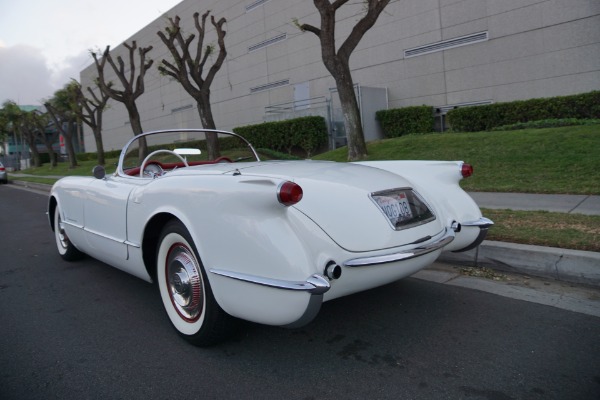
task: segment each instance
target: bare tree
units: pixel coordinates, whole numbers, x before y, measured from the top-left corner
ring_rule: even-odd
[[[215,50],[213,45],[204,45],[206,30],[206,21],[211,11],[207,11],[201,16],[197,11],[193,16],[198,37],[194,47],[192,44],[196,38],[195,34],[184,37],[178,16],[169,19],[170,25],[166,28],[164,34],[161,30],[157,34],[169,50],[173,58],[173,63],[163,59],[158,68],[160,72],[176,79],[183,87],[196,101],[201,123],[205,129],[215,129],[216,127],[212,113],[210,99],[210,87],[216,74],[222,66],[227,54],[224,41],[226,33],[222,26],[226,23],[226,18],[221,18],[218,22],[211,15],[211,22],[216,32],[219,49],[218,56],[208,70],[205,77],[202,76],[208,60]],[[213,160],[219,156],[219,150],[217,136],[210,133],[207,137],[208,157]]]
[[[108,101],[109,97],[104,91],[100,90],[98,95],[91,87],[85,88],[89,94],[89,98],[85,96],[82,90],[82,86],[77,81],[72,81],[71,86],[72,106],[73,110],[84,123],[89,126],[92,130],[96,145],[98,164],[105,165],[105,157],[103,145],[102,130],[102,117]],[[108,86],[112,86],[109,81]]]
[[[364,35],[375,23],[381,13],[391,0],[365,0],[366,13],[355,25],[345,41],[337,48],[335,39],[336,11],[350,0],[336,0],[332,2],[328,0],[312,0],[319,13],[321,21],[320,28],[305,23],[299,26],[301,30],[312,32],[320,39],[322,60],[324,64],[335,80],[344,117],[344,121],[348,142],[348,159],[351,161],[366,158],[367,152],[357,99],[354,90],[354,85],[349,64],[350,57]]]
[[[136,41],[132,41],[132,44],[122,43],[128,50],[129,55],[128,59],[129,63],[127,68],[121,56],[117,56],[117,60],[116,64],[110,53],[110,46],[107,46],[100,58],[98,54],[94,52],[91,53],[98,71],[98,85],[101,90],[112,99],[117,101],[123,103],[127,110],[134,135],[138,135],[143,132],[140,115],[136,103],[137,98],[143,94],[145,89],[144,82],[145,74],[149,70],[153,63],[152,59],[146,60],[147,53],[152,50],[152,46],[138,49]],[[122,87],[121,91],[113,84],[106,79],[104,70],[107,62],[115,73]],[[140,157],[143,157],[147,152],[146,142],[140,139]],[[139,68],[136,68],[135,55],[138,50],[139,62]]]

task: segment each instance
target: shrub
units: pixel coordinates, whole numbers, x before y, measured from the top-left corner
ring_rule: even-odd
[[[41,165],[42,164],[50,163],[50,154],[48,153],[39,153],[40,161]],[[56,153],[54,153],[56,159],[57,158],[60,156]]]
[[[327,143],[328,136],[326,123],[324,118],[319,116],[309,116],[283,121],[269,122],[253,125],[238,127],[234,128],[234,132],[241,135],[251,142],[255,148],[260,148],[269,149],[280,152],[284,151],[291,155],[294,151],[302,151],[308,158],[321,147]]]
[[[469,132],[490,130],[495,127],[540,120],[557,119],[589,119],[600,118],[600,90],[582,94],[549,98],[542,98],[478,106],[459,108],[448,112],[448,121],[454,131]]]
[[[569,118],[567,119],[551,119],[532,121],[527,122],[501,126],[492,128],[491,131],[503,131],[512,130],[529,129],[550,128],[566,126],[587,125],[593,125],[600,124],[600,119],[583,119]]]
[[[428,133],[434,131],[434,123],[432,107],[423,105],[386,110],[381,110],[376,113],[377,119],[380,123],[386,138],[392,138],[413,133]]]

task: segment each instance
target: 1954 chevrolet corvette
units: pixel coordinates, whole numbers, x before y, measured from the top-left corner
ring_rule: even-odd
[[[156,282],[168,317],[178,333],[195,345],[204,346],[216,343],[226,337],[236,319],[277,326],[298,327],[309,323],[317,314],[323,302],[392,282],[415,273],[434,262],[442,251],[464,251],[480,244],[493,222],[482,216],[475,202],[459,187],[458,182],[472,173],[472,167],[462,162],[428,161],[385,161],[349,163],[266,160],[241,136],[225,131],[189,129],[151,132],[134,137],[123,147],[116,172],[107,177],[102,167],[95,168],[93,177],[65,177],[53,185],[48,204],[48,214],[59,254],[68,261],[79,259],[85,254],[150,282]],[[207,139],[219,147],[219,157],[208,158]]]

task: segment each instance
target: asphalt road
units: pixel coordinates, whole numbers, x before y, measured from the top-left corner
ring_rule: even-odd
[[[193,348],[175,334],[163,312],[156,287],[89,258],[73,264],[63,262],[56,252],[45,216],[46,196],[0,184],[0,399],[197,399],[489,399],[600,399],[600,318],[456,286],[439,284],[411,278],[377,289],[326,303],[315,321],[302,329],[292,330],[249,324],[230,342],[207,349]]]

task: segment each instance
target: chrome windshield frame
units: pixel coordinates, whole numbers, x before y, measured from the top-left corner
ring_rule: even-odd
[[[135,136],[128,141],[124,146],[120,154],[116,174],[122,176],[127,176],[124,170],[124,164],[125,158],[131,145],[142,138],[149,136],[168,133],[215,133],[219,135],[225,135],[237,137],[245,143],[252,152],[257,162],[261,161],[260,157],[250,142],[240,135],[233,132],[221,130],[209,129],[168,129],[166,130],[161,130],[146,132]]]

